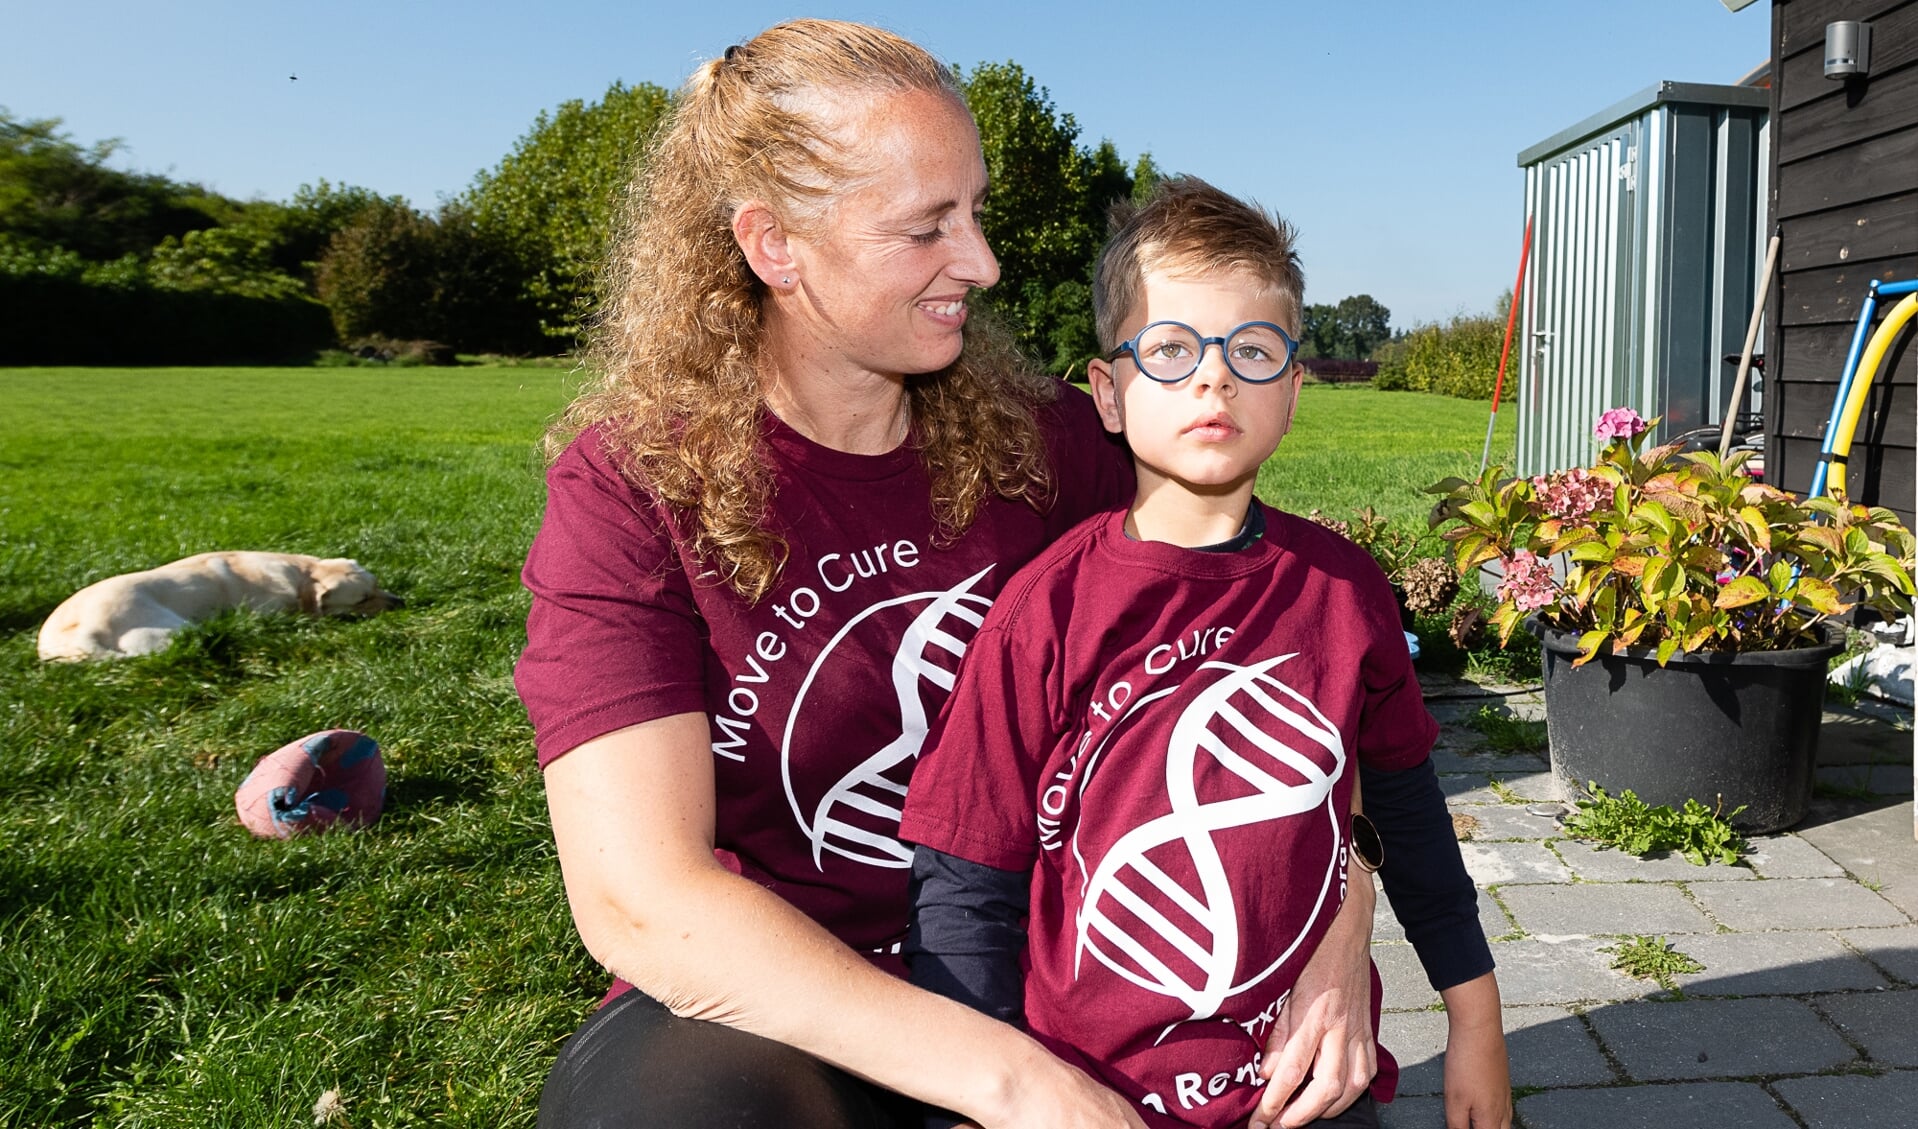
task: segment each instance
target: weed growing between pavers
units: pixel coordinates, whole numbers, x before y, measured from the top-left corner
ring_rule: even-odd
[[[1471,717],[1467,722],[1486,738],[1485,747],[1503,752],[1519,752],[1538,753],[1547,749],[1546,724],[1542,721],[1524,720],[1494,705],[1483,705]]]
[[[1601,947],[1596,951],[1613,954],[1612,968],[1637,978],[1653,980],[1667,991],[1682,997],[1674,976],[1705,971],[1704,965],[1671,945],[1664,936],[1632,935],[1614,945]]]
[[[1742,805],[1728,813],[1708,808],[1695,799],[1688,799],[1682,809],[1647,805],[1629,788],[1613,797],[1595,782],[1588,782],[1588,795],[1576,802],[1577,810],[1563,824],[1571,835],[1643,857],[1660,850],[1677,851],[1698,867],[1717,861],[1728,865],[1737,863],[1749,849],[1745,840],[1727,821],[1744,810]]]

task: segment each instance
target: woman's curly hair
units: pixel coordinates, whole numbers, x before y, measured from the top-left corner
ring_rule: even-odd
[[[582,430],[598,423],[625,476],[669,505],[682,532],[739,595],[755,603],[775,586],[787,555],[787,542],[772,522],[774,481],[760,441],[766,407],[761,379],[763,285],[750,269],[731,231],[734,210],[746,200],[766,200],[792,224],[831,223],[832,198],[860,175],[830,139],[823,113],[845,98],[919,90],[940,92],[965,107],[951,71],[918,46],[882,30],[837,21],[801,20],[778,25],[698,68],[683,88],[626,195],[588,354],[593,380],[546,437],[551,458]],[[932,511],[940,538],[948,542],[968,528],[989,493],[1042,508],[1051,502],[1052,480],[1035,411],[1056,396],[1057,383],[1035,370],[987,319],[969,319],[960,358],[944,370],[907,379],[913,439],[932,482]]]

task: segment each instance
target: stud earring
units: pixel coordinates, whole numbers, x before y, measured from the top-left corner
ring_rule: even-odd
[[[780,284],[789,286],[792,282],[791,276],[782,276]]]

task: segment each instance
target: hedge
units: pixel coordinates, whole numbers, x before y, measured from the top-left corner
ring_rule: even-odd
[[[0,277],[0,365],[119,365],[272,362],[304,359],[335,342],[326,307],[306,297],[267,299],[210,291],[97,286],[70,279]]]

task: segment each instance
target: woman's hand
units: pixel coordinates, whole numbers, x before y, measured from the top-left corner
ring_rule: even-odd
[[[1498,991],[1494,975],[1489,973],[1443,991],[1448,1017],[1448,1041],[1444,1065],[1444,1103],[1447,1129],[1509,1129],[1513,1121],[1509,1070]]]
[[[981,1122],[982,1129],[1146,1129],[1143,1122],[1130,1102],[1076,1068],[1034,1046],[1045,1061],[1035,1062],[1034,1069],[1021,1072],[1002,1115]]]
[[[1376,894],[1370,874],[1353,867],[1348,895],[1336,918],[1307,963],[1282,1008],[1268,1042],[1260,1072],[1269,1082],[1251,1119],[1249,1129],[1295,1129],[1344,1110],[1366,1092],[1377,1069],[1376,1048],[1371,1023],[1371,971],[1369,947]],[[1299,1086],[1309,1073],[1313,1080],[1300,1091]]]

